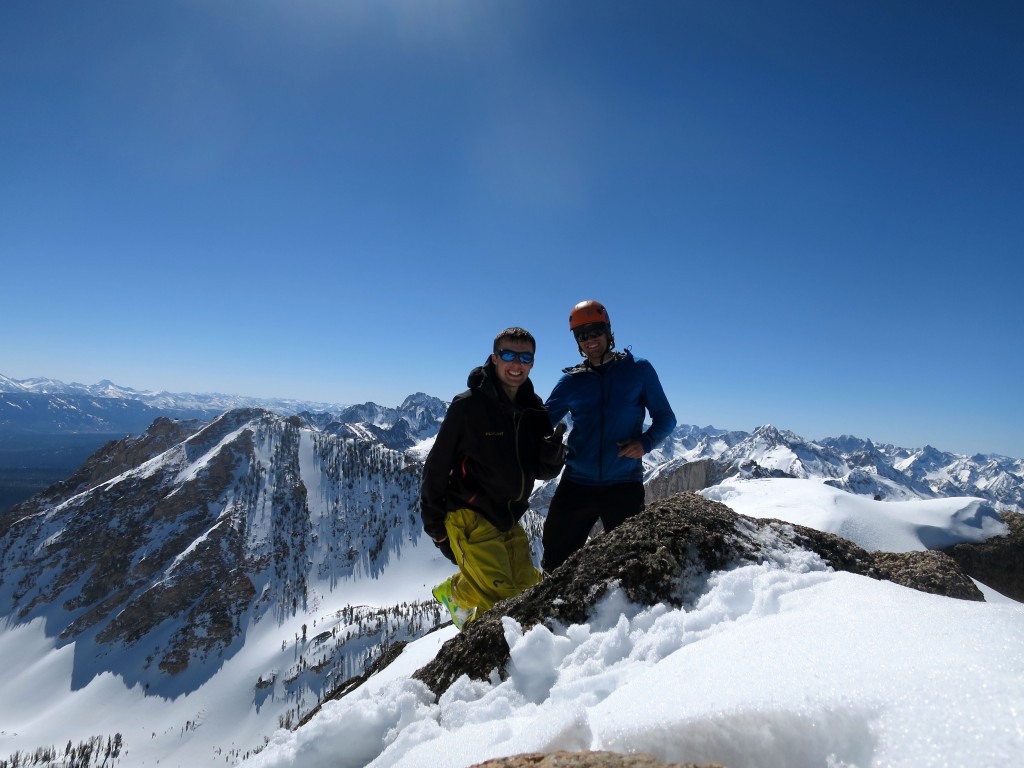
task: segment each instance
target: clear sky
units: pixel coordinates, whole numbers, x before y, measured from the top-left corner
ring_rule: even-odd
[[[847,433],[904,446],[1024,456],[1021,280],[1024,221],[1024,5],[1007,2],[627,2],[525,0],[516,2],[40,2],[0,3],[0,374],[157,389],[394,405],[416,390],[447,399],[463,389],[469,368],[483,361],[499,328],[523,324],[539,338],[536,387],[546,397],[561,368],[578,359],[566,319],[575,302],[593,297],[607,304],[619,344],[654,362],[681,422],[749,431],[767,422],[813,439]]]

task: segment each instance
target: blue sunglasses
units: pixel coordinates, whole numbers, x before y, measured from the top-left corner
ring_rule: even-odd
[[[519,362],[523,364],[531,364],[534,360],[534,353],[530,352],[519,352],[506,349],[501,349],[496,354],[500,359],[506,362],[513,362],[518,358]]]

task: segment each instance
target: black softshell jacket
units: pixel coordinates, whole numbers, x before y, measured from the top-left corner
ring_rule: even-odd
[[[502,531],[510,530],[525,513],[535,480],[555,478],[563,467],[564,453],[561,443],[544,439],[552,434],[552,426],[542,403],[528,378],[519,388],[515,404],[509,401],[499,384],[493,364],[473,369],[468,378],[468,390],[456,396],[448,410],[425,464],[421,492],[421,513],[425,531],[435,540],[446,538],[444,521],[448,511],[468,507],[480,514]]]

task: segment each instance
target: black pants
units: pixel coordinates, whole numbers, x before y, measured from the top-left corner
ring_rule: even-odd
[[[547,573],[561,565],[570,555],[585,544],[590,531],[598,519],[602,521],[605,531],[611,531],[626,519],[644,510],[645,490],[643,484],[639,481],[600,486],[584,485],[564,480],[559,483],[550,505],[543,531],[543,543],[544,551],[542,567]]]

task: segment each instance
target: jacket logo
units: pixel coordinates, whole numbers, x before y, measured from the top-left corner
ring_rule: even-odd
[[[489,431],[484,433],[485,436],[502,436],[505,434],[504,431]]]

